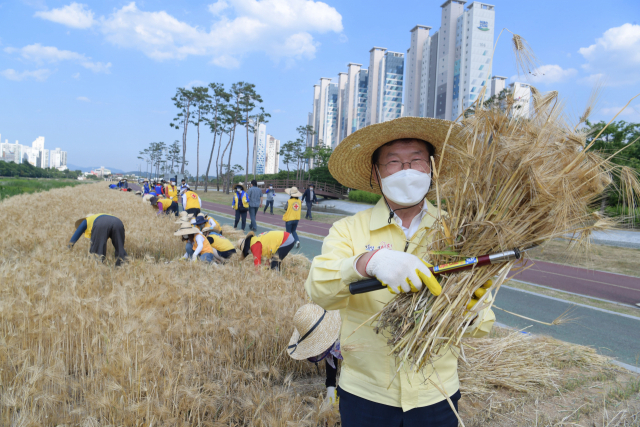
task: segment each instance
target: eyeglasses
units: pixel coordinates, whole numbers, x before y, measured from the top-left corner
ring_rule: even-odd
[[[415,159],[409,162],[402,162],[395,160],[389,162],[385,164],[378,164],[385,168],[387,174],[390,175],[398,172],[404,169],[404,165],[408,164],[410,169],[413,169],[421,172],[428,173],[430,172],[430,166],[427,160],[421,159]]]

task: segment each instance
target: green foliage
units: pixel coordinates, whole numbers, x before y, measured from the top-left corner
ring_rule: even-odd
[[[64,171],[59,171],[54,168],[38,168],[28,163],[17,164],[13,162],[0,161],[0,176],[13,177],[47,178],[60,178],[75,179],[83,173],[80,171],[72,171],[68,170]]]
[[[308,173],[310,180],[315,181],[327,183],[337,185],[342,185],[331,175],[327,166],[320,166],[310,170]]]
[[[59,188],[69,186],[74,186],[82,184],[82,181],[72,180],[44,179],[32,179],[10,178],[2,178],[0,181],[0,200],[13,196],[25,193],[31,193],[49,190],[55,188]]]
[[[371,204],[375,204],[379,201],[382,196],[377,194],[359,190],[353,190],[349,192],[349,200],[359,202],[367,203]]]
[[[618,153],[611,161],[621,166],[626,166],[631,168],[640,173],[640,137],[640,124],[636,123],[628,123],[624,121],[613,122],[607,126],[604,121],[593,123],[586,121],[586,124],[589,128],[589,135],[586,141],[587,145],[591,144],[598,133],[604,129],[602,133],[594,143],[590,150],[600,152],[604,154],[608,157]],[[616,206],[622,203],[619,193],[613,187],[609,189],[606,204],[610,206]],[[619,181],[617,177],[614,177],[614,185],[618,188]]]

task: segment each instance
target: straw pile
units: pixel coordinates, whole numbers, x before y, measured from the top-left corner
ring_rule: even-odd
[[[544,95],[533,89],[533,111],[529,120],[511,114],[515,101],[512,96],[499,108],[486,108],[476,105],[475,114],[462,120],[463,136],[461,145],[446,144],[443,151],[449,165],[445,180],[438,180],[439,164],[433,164],[438,208],[436,223],[433,228],[429,262],[435,265],[516,248],[522,250],[570,233],[574,239],[567,251],[587,248],[591,231],[615,228],[617,222],[601,215],[593,208],[615,175],[620,178],[622,195],[628,206],[636,207],[640,190],[638,178],[632,169],[619,166],[585,146],[587,134],[580,127],[581,123],[570,125],[562,111],[556,92]],[[425,289],[418,293],[400,295],[390,302],[378,315],[378,329],[387,333],[392,351],[398,358],[398,372],[404,365],[420,369],[446,351],[454,351],[471,320],[481,310],[491,305],[490,293],[486,293],[472,309],[467,312],[467,306],[473,295],[488,279],[495,277],[493,289],[495,295],[514,263],[509,263],[439,276],[444,291],[437,299]],[[589,107],[580,122],[588,118]]]

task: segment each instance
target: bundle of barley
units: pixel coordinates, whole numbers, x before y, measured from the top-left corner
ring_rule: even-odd
[[[591,231],[614,228],[617,222],[591,209],[616,174],[620,178],[622,195],[630,208],[636,206],[640,187],[636,173],[631,169],[616,165],[599,153],[588,151],[587,133],[576,125],[569,125],[562,111],[556,91],[543,96],[534,90],[533,110],[529,119],[513,112],[516,101],[511,96],[501,107],[489,108],[475,104],[475,113],[460,121],[463,127],[461,144],[445,144],[441,158],[447,158],[447,180],[438,181],[438,172],[444,172],[440,164],[433,164],[438,210],[433,233],[429,261],[434,265],[515,248],[522,250],[568,234],[573,236],[571,248],[587,247]],[[469,271],[439,276],[443,290],[441,296],[435,297],[426,289],[418,293],[397,296],[378,315],[378,328],[387,332],[392,351],[399,359],[398,372],[404,364],[420,369],[443,352],[455,348],[474,317],[483,309],[491,306],[490,294],[478,289],[489,279],[495,276],[493,294],[498,290],[512,267],[512,263],[493,265]],[[480,298],[475,307],[467,307],[474,294]],[[588,111],[579,121],[585,122]]]

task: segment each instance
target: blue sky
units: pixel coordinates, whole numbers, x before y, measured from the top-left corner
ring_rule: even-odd
[[[440,1],[398,1],[222,0],[205,2],[187,1],[123,1],[79,2],[44,0],[0,1],[0,132],[2,139],[29,145],[37,136],[45,136],[47,148],[59,147],[68,152],[68,163],[81,166],[105,166],[128,170],[138,169],[137,153],[152,141],[174,142],[182,134],[168,126],[177,111],[170,100],[177,88],[201,83],[246,81],[254,83],[264,100],[263,107],[272,115],[266,131],[283,141],[296,138],[295,127],[306,124],[314,85],[320,77],[335,77],[352,61],[368,67],[369,49],[375,45],[405,53],[410,41],[409,30],[417,24],[440,28]],[[535,0],[511,1],[497,0],[496,5],[496,34],[505,27],[527,39],[542,64],[541,76],[530,82],[543,91],[558,90],[566,103],[568,113],[579,117],[596,80],[605,83],[594,119],[609,119],[633,96],[640,93],[640,3],[636,0],[601,2]],[[502,36],[495,55],[493,74],[511,77],[517,74],[508,36]],[[640,122],[640,97],[618,119]],[[190,128],[187,155],[190,160],[189,170],[195,173],[195,130]],[[210,147],[212,137],[206,130],[201,133],[201,159]],[[245,152],[238,143],[232,162],[244,165]]]

